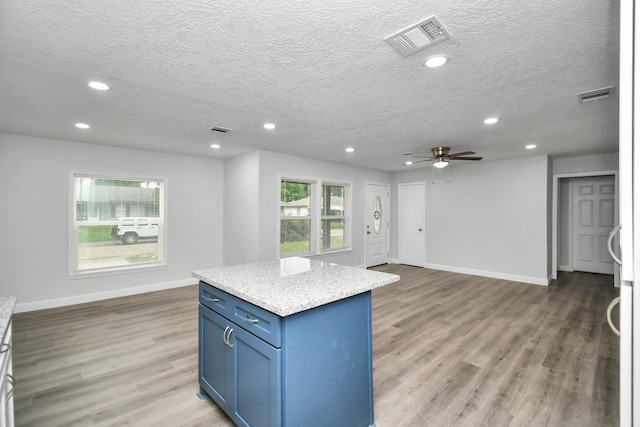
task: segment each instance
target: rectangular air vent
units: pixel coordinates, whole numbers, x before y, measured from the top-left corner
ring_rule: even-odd
[[[407,28],[384,39],[392,47],[403,56],[407,56],[442,41],[449,39],[450,35],[434,15],[424,21]]]
[[[228,133],[233,131],[233,129],[221,127],[216,127],[218,126],[214,127],[210,130],[212,131],[220,133]]]
[[[610,86],[612,87],[607,87],[599,89],[578,93],[577,96],[579,103],[585,103],[595,101],[606,98],[613,95],[614,91],[614,86]]]

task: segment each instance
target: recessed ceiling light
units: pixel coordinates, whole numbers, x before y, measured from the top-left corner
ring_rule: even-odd
[[[447,57],[443,55],[437,55],[430,57],[425,60],[424,65],[429,68],[434,68],[439,67],[443,65],[448,61],[448,57]]]
[[[537,146],[534,144],[528,144],[530,145],[526,145],[525,148],[529,150],[535,149]]]
[[[76,123],[75,126],[80,129],[88,129],[91,127],[88,124],[84,123]]]
[[[272,130],[276,128],[276,125],[272,123],[265,123],[264,126],[265,129]]]
[[[110,87],[106,84],[102,82],[96,81],[90,81],[88,85],[92,88],[97,90],[104,91],[108,90],[109,88]]]
[[[494,118],[488,118],[484,120],[484,123],[487,124],[494,124],[498,122],[498,118],[492,117]]]
[[[221,146],[218,144],[212,144],[209,146],[213,149],[219,149]]]
[[[354,152],[354,148],[350,147],[349,147],[345,149],[345,151],[350,153],[353,152]]]
[[[411,165],[414,163],[411,161],[407,161],[406,160],[405,165]]]

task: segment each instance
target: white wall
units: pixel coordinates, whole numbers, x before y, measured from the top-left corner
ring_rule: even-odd
[[[224,265],[231,265],[248,263],[259,259],[259,222],[260,218],[259,211],[260,185],[259,181],[260,159],[260,151],[255,151],[225,160],[224,173]]]
[[[222,190],[223,166],[221,161],[49,139],[0,134],[0,223],[3,229],[0,253],[0,295],[18,296],[18,311],[50,307],[194,283],[190,275],[193,270],[222,265]],[[69,173],[74,170],[127,174],[167,176],[168,229],[167,267],[162,269],[89,278],[69,278],[68,271]]]
[[[552,160],[552,166],[553,174],[563,174],[585,172],[592,172],[603,171],[618,170],[618,153],[607,153],[605,154],[601,154],[581,156],[557,158]]]
[[[451,165],[448,184],[445,172],[439,171],[433,184],[431,168],[418,168],[393,174],[392,205],[397,207],[397,187],[400,183],[425,181],[426,185],[425,195],[426,267],[541,284],[546,284],[548,279],[548,192],[549,176],[548,161],[546,155],[526,158]],[[392,227],[392,257],[397,258],[397,247],[398,223],[394,220]]]
[[[278,258],[279,237],[278,233],[280,177],[321,179],[352,183],[353,196],[352,201],[352,251],[316,256],[312,258],[350,265],[364,265],[364,184],[368,182],[390,184],[390,173],[336,163],[317,160],[265,151],[233,158],[233,167],[249,171],[256,171],[256,155],[258,159],[259,187],[254,188],[258,193],[259,205],[256,209],[252,201],[244,199],[237,201],[236,209],[243,209],[241,205],[246,207],[245,211],[250,217],[244,217],[242,221],[258,222],[258,236],[257,245],[252,247],[254,239],[232,242],[225,236],[225,265],[231,264],[226,260],[236,260],[240,259],[244,262],[274,260]],[[243,173],[226,173],[225,178],[225,194],[238,186],[238,182],[245,179]],[[229,217],[225,216],[225,229],[230,222]],[[226,161],[225,170],[231,167],[232,162]],[[254,178],[250,178],[251,183],[255,182]]]

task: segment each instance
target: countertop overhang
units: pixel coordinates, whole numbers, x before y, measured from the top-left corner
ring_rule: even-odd
[[[280,316],[287,316],[375,289],[398,281],[400,276],[393,274],[296,257],[274,261],[253,263],[193,271],[192,276],[208,284]]]
[[[0,297],[0,342],[2,341],[9,325],[14,309],[16,302],[16,297]]]

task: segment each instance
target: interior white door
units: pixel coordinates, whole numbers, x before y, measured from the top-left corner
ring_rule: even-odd
[[[593,177],[577,178],[573,180],[573,204],[574,208],[573,231],[573,270],[613,275],[613,261],[608,252],[607,247],[608,235],[617,223],[615,216],[615,181],[613,176],[597,176]]]
[[[418,266],[423,267],[425,260],[425,244],[426,246],[424,227],[425,213],[425,192],[424,183],[408,183],[406,184],[399,184],[398,188],[399,224],[399,262],[403,264]]]
[[[389,259],[389,185],[366,184],[365,199],[365,239],[366,257],[365,261],[366,267],[369,267],[388,263]]]

